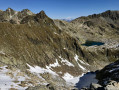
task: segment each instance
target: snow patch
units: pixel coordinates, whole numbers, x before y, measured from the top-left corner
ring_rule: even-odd
[[[50,64],[49,66],[50,68],[53,67],[60,67],[61,66],[58,62],[56,58],[56,62],[54,64]]]
[[[75,77],[68,73],[65,73],[63,77],[62,78],[69,84],[73,84],[74,86],[77,82],[78,84],[79,78],[83,76],[83,74],[79,76]]]
[[[77,55],[76,54],[74,58],[77,62],[79,59],[78,57],[80,56]]]
[[[29,71],[33,73],[41,73],[39,74],[47,73],[47,72],[54,75],[58,75],[53,71],[52,71],[50,66],[46,66],[46,70],[45,68],[42,68],[38,66],[33,67],[28,64],[26,65],[30,68]]]
[[[64,66],[64,63],[66,65],[74,67],[74,65],[67,60],[62,58],[61,56],[58,57],[61,59],[61,64],[62,62]]]
[[[8,89],[13,88],[21,90],[24,90],[28,87],[22,87],[17,84],[21,84],[21,82],[16,83],[14,82],[15,80],[14,76],[13,78],[12,78],[5,73],[9,72],[9,71],[6,67],[8,66],[2,66],[4,67],[0,67],[0,90],[10,90]],[[24,82],[25,78],[25,77],[20,76],[20,79],[19,77],[18,81],[22,81],[23,80]],[[16,76],[16,72],[14,72],[15,74]],[[18,77],[17,76],[17,78],[18,78]]]
[[[79,60],[78,55],[75,55],[74,59],[75,59],[78,65],[81,69],[86,70],[83,66],[78,63]],[[82,63],[84,63],[83,61]],[[81,61],[81,60],[80,59],[80,61]]]
[[[80,61],[82,64],[87,65],[89,66],[90,65],[86,62],[82,60],[80,60],[78,55],[75,55],[74,59],[77,61]]]
[[[77,62],[79,67],[84,70],[86,70],[84,67]]]
[[[60,72],[57,73],[62,74],[61,70]]]
[[[78,60],[83,64],[85,64],[82,60]]]
[[[65,50],[67,48],[62,48]]]

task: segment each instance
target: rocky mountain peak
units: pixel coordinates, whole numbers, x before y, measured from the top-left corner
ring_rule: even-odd
[[[116,11],[108,10],[102,13],[98,14],[89,15],[89,18],[94,18],[103,17],[107,17],[112,19],[113,20],[119,19],[119,11]]]
[[[42,19],[46,18],[47,17],[48,17],[43,10],[41,12],[37,14],[37,18],[38,17]]]
[[[16,11],[11,8],[7,8],[9,9],[6,9],[5,13],[9,14],[7,15],[10,16],[10,19],[12,15],[15,14]]]
[[[0,22],[9,22],[15,24],[20,24],[21,20],[25,17],[30,15],[34,15],[34,13],[33,13],[29,10],[28,9],[24,9],[21,11],[16,11],[11,8],[8,8],[4,11],[0,11]]]
[[[23,9],[21,12],[21,13],[29,15],[32,15],[35,14],[28,9]]]
[[[113,11],[109,10],[101,14],[103,17],[108,17],[114,20],[119,19],[119,11]]]
[[[15,11],[11,8],[7,8],[6,11]]]

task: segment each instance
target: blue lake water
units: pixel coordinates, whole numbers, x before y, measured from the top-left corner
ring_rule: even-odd
[[[80,89],[84,87],[90,87],[90,84],[93,83],[97,83],[99,81],[94,77],[96,77],[96,73],[95,72],[91,73],[93,72],[89,72],[85,74],[83,75],[85,76],[80,77],[79,82],[75,84],[77,85],[74,87],[78,87],[76,88]]]
[[[82,45],[87,46],[91,46],[98,45],[96,46],[104,45],[104,43],[102,42],[91,41],[87,41],[83,44]]]

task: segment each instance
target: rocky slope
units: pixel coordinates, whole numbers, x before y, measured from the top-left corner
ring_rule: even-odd
[[[32,90],[33,89],[53,90],[53,89],[58,90],[62,90],[60,89],[66,90],[74,88],[74,84],[78,82],[80,76],[84,73],[104,67],[105,65],[118,59],[119,55],[118,56],[119,51],[118,40],[119,42],[118,35],[118,25],[114,24],[116,28],[107,25],[107,21],[105,21],[105,24],[99,24],[91,26],[79,21],[84,20],[82,17],[75,20],[69,23],[64,21],[57,20],[53,20],[46,15],[44,10],[37,14],[32,13],[30,10],[26,9],[22,11],[17,12],[10,8],[5,11],[0,11],[0,68],[1,66],[0,72],[2,76],[1,81],[5,82],[2,88],[7,88],[11,89],[16,88]],[[98,46],[99,45],[93,46],[87,46],[81,45],[88,40],[97,40],[105,43],[104,45]],[[89,16],[86,20],[96,21],[97,19],[93,18]],[[105,32],[101,31],[99,27],[105,26]],[[103,32],[105,35],[100,35],[98,31]],[[119,20],[115,21],[112,19],[115,23]],[[86,33],[88,32],[93,33],[93,34]],[[11,82],[7,83],[7,80]],[[92,37],[96,37],[95,39]],[[92,22],[95,23],[97,22]],[[6,79],[3,78],[8,78]]]
[[[10,78],[12,84],[9,85],[12,85],[5,88],[15,88],[20,85],[21,86],[20,88],[24,87],[25,89],[29,87],[39,86],[48,89],[49,87],[53,87],[54,89],[58,89],[58,90],[71,88],[70,86],[69,88],[70,82],[76,78],[79,80],[78,78],[81,74],[90,70],[90,65],[82,58],[84,58],[84,54],[77,40],[66,33],[61,31],[54,23],[52,19],[51,19],[46,15],[44,11],[39,12],[41,13],[35,14],[27,13],[28,10],[25,11],[26,15],[27,16],[23,15],[25,17],[19,18],[19,14],[15,16],[14,15],[14,10],[8,8],[6,11],[2,11],[3,16],[1,16],[0,31],[0,43],[1,41],[0,48],[0,60],[1,70],[3,74],[8,75],[7,77]],[[14,22],[19,21],[19,23],[12,23],[10,19],[14,19],[16,21]],[[10,18],[10,16],[13,11],[13,17]],[[12,72],[15,68],[16,74]],[[20,80],[19,77],[23,77]],[[14,82],[19,82],[15,84],[14,83]],[[21,12],[18,13],[22,13],[22,10]],[[25,77],[23,76],[28,75]],[[21,72],[21,74],[18,73]],[[9,15],[8,13],[9,10]],[[19,72],[16,71],[18,70]]]
[[[119,66],[118,68],[119,64],[119,60],[117,60],[117,61],[104,67],[104,68],[97,73],[97,78],[99,79],[99,83],[104,86],[110,81],[113,80],[113,81],[117,81],[118,83],[119,79],[119,75],[118,77],[119,73],[118,75],[119,71],[118,73],[119,69]]]
[[[116,61],[119,56],[118,54],[119,52],[118,47],[119,49],[119,28],[118,24],[119,20],[118,15],[119,17],[119,11],[110,11],[111,10],[98,14],[90,15],[86,17],[80,17],[70,22],[71,23],[59,20],[54,20],[55,24],[63,31],[69,34],[80,42],[80,46],[81,46],[82,50],[85,54],[85,56],[86,60],[90,62],[96,65],[97,66],[98,64],[100,68],[104,67],[106,64],[110,64],[107,62],[111,62]],[[105,44],[99,46],[98,45],[86,46],[81,44],[84,44],[89,41],[96,42],[100,42]],[[92,62],[91,62],[93,59],[94,62]],[[102,60],[102,64],[101,62]]]
[[[30,11],[31,10],[25,9],[21,11],[16,11],[10,8],[9,8],[7,9],[5,10],[7,11],[0,11],[0,22],[8,22],[16,24],[19,24],[23,18],[29,15],[33,15],[35,14]]]
[[[117,61],[106,66],[104,68],[97,72],[96,77],[99,81],[98,82],[97,84],[93,83],[90,85],[90,88],[82,88],[82,90],[119,90],[119,60],[117,60]]]
[[[54,20],[54,21],[58,27],[62,29],[63,30],[64,30],[68,33],[72,34],[72,36],[74,36],[81,41],[89,40],[100,41],[106,42],[110,40],[114,40],[112,39],[119,41],[118,39],[119,35],[118,37],[119,32],[119,28],[118,24],[119,20],[119,11],[109,11],[111,10],[104,12],[100,14],[88,15],[90,16],[84,17],[80,17],[76,19],[75,19],[69,23],[64,21],[58,20]]]

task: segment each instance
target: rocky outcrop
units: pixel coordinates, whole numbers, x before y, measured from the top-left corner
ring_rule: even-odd
[[[25,9],[21,11],[16,11],[10,8],[9,8],[7,9],[5,10],[7,11],[0,11],[0,22],[10,22],[14,24],[19,24],[23,18],[29,15],[34,15],[30,10],[26,9]]]
[[[119,64],[119,60],[115,62],[109,65],[108,65],[102,69],[102,70],[97,73],[97,78],[99,79],[99,83],[103,85],[104,85],[110,82],[111,80],[119,82],[117,81],[119,81],[119,77],[118,74],[119,76],[118,72],[119,68],[118,66]]]
[[[101,70],[96,73],[96,78],[99,80],[97,84],[94,84],[94,83],[90,85],[90,88],[82,88],[82,90],[118,90],[119,88],[119,66],[118,68],[119,64],[119,60],[106,66]]]
[[[101,85],[92,83],[90,86],[90,89],[93,90],[104,90],[104,89]]]

